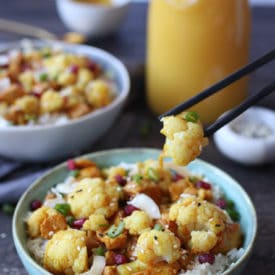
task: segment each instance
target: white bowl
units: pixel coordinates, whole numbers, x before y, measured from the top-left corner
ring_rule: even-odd
[[[110,54],[102,50],[93,47],[82,45],[74,45],[57,42],[36,41],[32,42],[35,47],[52,46],[63,47],[64,50],[92,57],[97,62],[105,69],[110,70],[114,73],[114,78],[118,88],[118,94],[111,104],[84,116],[74,120],[70,120],[66,123],[61,125],[25,126],[13,126],[0,128],[0,155],[17,160],[41,162],[59,159],[77,154],[86,149],[101,136],[105,133],[115,120],[121,111],[124,104],[129,93],[130,85],[129,75],[124,65],[116,58]],[[9,49],[18,48],[19,42],[0,45],[1,49]]]
[[[92,4],[88,3],[79,2],[71,0],[56,0],[56,5],[58,13],[62,21],[68,29],[82,34],[89,37],[100,37],[105,36],[115,31],[119,26],[123,20],[128,10],[129,6],[130,0],[112,0],[111,5]]]
[[[243,164],[250,165],[257,165],[267,163],[275,160],[275,112],[266,108],[260,107],[252,107],[245,112],[230,123],[223,127],[218,131],[214,134],[214,140],[218,148],[224,155],[233,160]],[[245,123],[248,121],[253,121],[259,124],[265,124],[270,128],[272,132],[269,136],[265,137],[248,137],[240,134],[234,131],[232,127],[234,123]]]

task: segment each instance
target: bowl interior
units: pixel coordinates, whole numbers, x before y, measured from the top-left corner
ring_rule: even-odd
[[[223,274],[227,274],[237,270],[244,261],[250,255],[255,238],[257,227],[256,213],[251,200],[243,189],[235,180],[219,169],[201,160],[196,160],[188,165],[188,169],[195,174],[204,175],[211,182],[219,186],[228,198],[234,201],[237,209],[241,216],[240,222],[244,236],[244,242],[243,246],[245,250],[244,255],[238,261],[238,262]],[[24,219],[28,214],[30,202],[35,199],[43,199],[48,189],[58,183],[62,182],[67,175],[66,163],[62,163],[50,171],[28,188],[18,203],[14,214],[13,223],[13,237],[17,251],[26,268],[30,271],[34,269],[41,274],[49,274],[34,261],[28,252],[26,245],[27,236],[26,238]],[[143,161],[147,159],[157,159],[160,153],[160,150],[141,148],[139,149],[119,149],[99,152],[86,155],[82,157],[91,159],[97,163],[100,167],[116,165],[123,161],[124,162],[134,163],[138,161]]]

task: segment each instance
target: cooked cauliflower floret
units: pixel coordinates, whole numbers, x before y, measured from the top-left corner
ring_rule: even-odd
[[[34,96],[27,95],[20,98],[15,101],[14,106],[16,108],[23,111],[24,113],[29,114],[37,114],[39,111],[39,100]]]
[[[50,239],[54,233],[60,230],[66,229],[67,227],[65,217],[54,209],[44,206],[43,206],[32,213],[28,219],[27,218],[27,222],[28,232],[30,237],[33,238],[41,236],[46,239]]]
[[[105,219],[104,215],[100,214],[94,214],[90,215],[88,220],[84,223],[83,228],[85,230],[97,231],[98,229],[106,227],[108,225],[108,221]]]
[[[169,219],[176,222],[178,226],[178,233],[185,243],[187,245],[191,248],[193,253],[206,252],[213,248],[217,242],[218,238],[218,234],[222,232],[225,228],[227,219],[227,215],[220,209],[214,205],[208,202],[192,196],[184,198],[179,201],[171,206],[169,213]]]
[[[19,76],[19,80],[20,82],[23,86],[26,91],[29,92],[32,90],[34,82],[34,74],[30,71],[26,71],[22,73]]]
[[[76,85],[79,89],[84,89],[90,81],[94,79],[94,77],[93,73],[89,70],[85,68],[80,68],[82,69],[79,69]]]
[[[55,112],[59,111],[63,108],[64,102],[64,101],[61,95],[57,92],[53,90],[48,90],[41,96],[40,105],[40,106],[42,113],[51,112]]]
[[[203,146],[207,145],[207,140],[204,136],[204,132],[200,121],[194,122],[190,122],[185,119],[187,112],[184,112],[176,116],[170,116],[162,118],[163,126],[161,133],[166,136],[166,140],[164,146],[164,154],[167,156],[172,158],[176,164],[181,165],[187,165],[191,161],[195,159],[200,153]]]
[[[68,201],[71,207],[71,211],[76,218],[88,217],[93,214],[102,214],[107,218],[113,215],[118,209],[118,201],[120,193],[117,183],[111,181],[107,182],[100,178],[96,178],[90,179],[86,178],[86,179],[81,180],[73,192],[69,194]]]
[[[126,171],[123,167],[115,166],[116,167],[111,167],[107,169],[104,170],[104,172],[108,178],[113,178],[118,175],[123,176],[121,177],[126,176]]]
[[[86,96],[87,100],[93,107],[98,108],[105,106],[109,104],[111,100],[110,89],[109,87],[104,81],[100,80],[94,80],[86,89]]]
[[[165,261],[168,263],[172,263],[178,260],[180,256],[180,243],[179,239],[175,237],[173,233],[169,231],[159,231],[154,229],[152,230],[143,232],[139,237],[137,242],[136,251],[137,257],[140,261],[152,264],[161,261]]]
[[[86,236],[85,232],[79,230],[69,229],[68,230],[58,231],[53,237],[46,245],[45,253],[43,261],[44,267],[49,271],[55,274],[78,274],[84,272],[88,270],[88,256],[86,244]]]
[[[129,233],[132,235],[140,235],[144,230],[149,229],[152,225],[152,221],[148,215],[143,211],[134,211],[131,215],[125,218],[124,217],[125,228],[129,230]]]
[[[77,76],[69,71],[65,71],[63,72],[59,75],[58,75],[57,79],[57,83],[60,85],[64,85],[64,86],[73,84],[75,83],[77,78],[75,77]]]

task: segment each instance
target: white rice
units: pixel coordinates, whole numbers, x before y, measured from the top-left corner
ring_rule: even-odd
[[[212,265],[208,263],[201,264],[198,262],[198,258],[195,259],[195,263],[192,265],[190,265],[187,271],[182,271],[178,274],[180,275],[184,274],[185,275],[218,275],[222,274],[225,270],[235,265],[235,262],[242,256],[244,252],[244,251],[243,247],[239,249],[233,249],[226,254],[227,255],[219,254],[215,255],[215,261]]]
[[[30,252],[37,262],[41,264],[42,263],[45,252],[45,248],[47,241],[47,240],[40,238],[36,238],[34,239],[29,239],[27,242],[27,246]]]
[[[62,125],[66,124],[69,120],[69,119],[65,114],[61,115],[51,114],[45,114],[41,116],[40,116],[37,121],[30,120],[27,125],[21,126],[16,126],[12,125],[9,121],[0,116],[0,128],[15,127],[31,127],[35,126],[52,125]]]

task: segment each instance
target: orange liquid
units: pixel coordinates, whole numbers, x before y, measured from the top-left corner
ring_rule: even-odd
[[[244,0],[152,0],[149,9],[147,40],[147,97],[149,105],[153,111],[158,114],[162,113],[182,102],[223,78],[248,62],[248,54],[250,27],[250,11],[248,1]],[[191,108],[199,113],[203,122],[208,123],[216,119],[220,114],[238,104],[245,98],[247,91],[247,79],[243,79],[226,88],[218,94]]]

